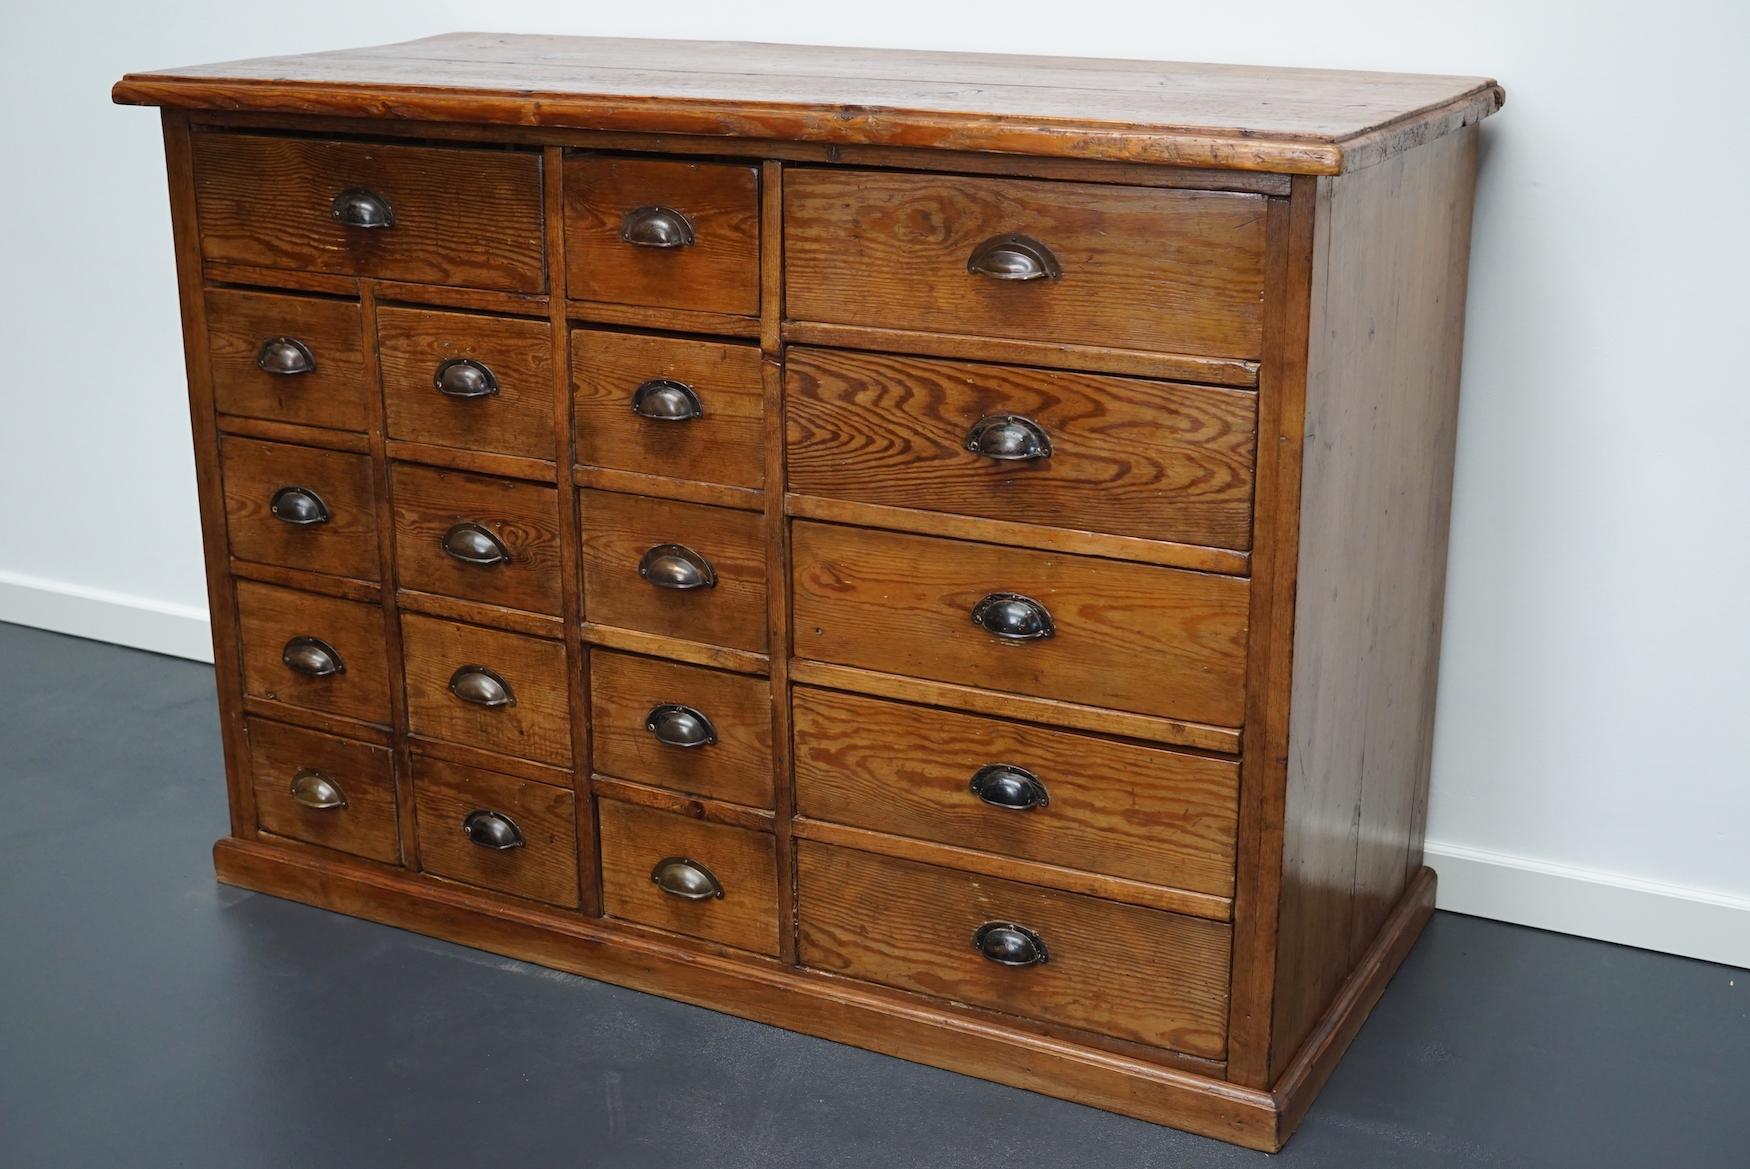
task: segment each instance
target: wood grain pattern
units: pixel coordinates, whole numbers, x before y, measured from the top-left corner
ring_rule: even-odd
[[[353,431],[365,431],[369,419],[368,392],[360,349],[362,329],[357,303],[311,297],[211,288],[204,295],[214,407],[221,413]],[[305,345],[315,361],[309,373],[283,375],[267,373],[256,363],[264,341],[287,336]]]
[[[252,581],[238,581],[235,588],[245,694],[280,704],[382,725],[390,724],[390,693],[382,609],[377,606],[301,592]],[[310,677],[294,671],[281,660],[287,643],[296,637],[316,637],[333,649],[342,661],[344,672],[324,677]]]
[[[246,723],[259,830],[392,865],[401,862],[392,753],[385,749],[261,719],[249,719]],[[319,810],[308,808],[291,797],[292,779],[309,767],[321,771],[340,790],[346,803],[342,807]]]
[[[556,616],[561,612],[562,577],[558,503],[555,488],[442,470],[396,464],[391,470],[397,565],[400,587],[444,594]],[[457,560],[444,550],[445,535],[458,523],[480,524],[506,548],[507,562],[483,566]]]
[[[1225,1050],[1229,932],[1225,925],[863,853],[805,840],[797,844],[801,956],[807,966],[889,985],[1194,1054],[1215,1057]],[[1049,960],[1030,967],[1007,967],[989,961],[972,944],[973,933],[990,921],[1020,923],[1044,940]],[[1146,969],[1146,977],[1114,977],[1115,970]]]
[[[371,463],[368,457],[228,436],[220,439],[220,460],[223,470],[227,529],[232,553],[237,558],[372,581],[379,576],[375,486]],[[271,504],[276,493],[284,487],[299,487],[315,494],[328,509],[327,521],[305,525],[288,523],[272,515]]]
[[[543,289],[540,160],[531,153],[372,144],[209,132],[193,136],[203,255],[207,261],[533,292]],[[396,221],[387,229],[359,230],[341,225],[330,212],[333,198],[352,187],[369,189],[388,201]]]
[[[402,619],[409,731],[418,734],[562,767],[571,765],[572,751],[565,649],[560,643],[408,613]],[[457,669],[472,665],[486,667],[500,676],[516,700],[513,705],[489,709],[460,699],[448,687]]]
[[[417,805],[420,867],[424,873],[573,909],[579,902],[573,792],[568,789],[414,756],[414,788]],[[522,847],[501,851],[474,844],[463,831],[464,819],[475,810],[493,811],[511,819],[525,841]]]
[[[366,434],[237,415],[220,415],[216,420],[218,433],[300,446],[307,446],[369,455],[372,449],[371,438]]]
[[[1171,569],[799,521],[791,528],[796,656],[890,673],[1227,726],[1239,726],[1243,712],[1247,582]],[[992,593],[1018,593],[1045,605],[1056,623],[1055,637],[1022,643],[1003,642],[969,620],[979,600]]]
[[[1006,521],[1242,550],[1250,547],[1256,400],[1250,393],[1109,377],[793,347],[784,361],[790,491],[886,506],[977,516]],[[1022,415],[1042,429],[1051,444],[1049,457],[1022,461],[999,461],[968,450],[969,431],[981,418]]]
[[[605,799],[599,805],[604,911],[607,915],[770,955],[778,953],[776,865],[772,835],[693,819]],[[685,900],[662,891],[652,879],[652,868],[668,857],[685,857],[704,867],[719,882],[724,896],[700,901]]]
[[[377,333],[389,436],[429,445],[499,453],[552,462],[555,452],[552,354],[548,322],[384,306],[377,314]],[[460,399],[440,393],[433,382],[440,364],[453,359],[469,359],[485,365],[497,382],[497,392],[484,398]]]
[[[1256,358],[1261,347],[1263,198],[1257,195],[793,167],[785,173],[786,313],[793,319],[1119,347],[1233,358]],[[1020,232],[1046,245],[1063,267],[1061,280],[997,281],[968,272],[968,257],[982,241]]]
[[[615,800],[680,816],[768,833],[773,831],[775,818],[772,811],[687,794],[660,787],[654,787],[597,773],[591,776],[592,787],[598,798]]]

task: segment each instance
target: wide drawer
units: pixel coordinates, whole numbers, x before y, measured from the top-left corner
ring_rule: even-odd
[[[219,441],[230,554],[239,559],[373,581],[380,576],[373,467],[369,456],[227,436]]]
[[[1230,727],[1243,720],[1248,585],[1245,580],[1154,566],[798,521],[792,529],[794,651],[798,657],[889,673]]]
[[[543,230],[541,160],[535,152],[382,144],[203,131],[193,136],[194,173],[203,258],[212,262],[535,293],[543,289]]]
[[[764,808],[773,806],[773,776],[770,685],[765,679],[598,649],[590,654],[591,740],[595,772],[709,798]]]
[[[550,326],[545,322],[386,306],[376,316],[388,435],[392,438],[443,447],[553,460],[555,456],[555,409]]]
[[[412,734],[562,767],[571,765],[572,747],[565,651],[562,643],[407,612],[401,619],[406,682],[408,727]]]
[[[382,725],[390,722],[389,687],[382,612],[380,607],[241,579],[236,584],[236,601],[242,649],[245,693],[252,697]]]
[[[787,317],[798,320],[1238,358],[1258,358],[1262,340],[1266,198],[1258,195],[1073,183],[829,169],[786,169],[784,180],[784,249]]]
[[[396,791],[390,750],[260,719],[248,719],[247,730],[258,827],[264,832],[391,864],[400,863]]]
[[[571,909],[579,905],[578,866],[574,793],[566,788],[414,756],[413,771],[419,863],[425,873]]]
[[[778,953],[777,881],[774,837],[767,833],[702,821],[611,800],[598,803],[604,913],[610,916],[765,954]]]
[[[1257,396],[1247,392],[1067,372],[820,349],[790,349],[785,360],[788,488],[799,493],[881,505],[1232,549],[1250,548]]]
[[[553,487],[397,463],[392,470],[397,575],[402,588],[454,596],[528,611],[558,615],[561,610],[561,561],[557,491]]]
[[[355,301],[212,288],[205,293],[207,341],[214,402],[217,412],[348,431],[366,431],[370,418],[369,388],[363,360],[361,309]]]
[[[1238,782],[1236,762],[869,697],[798,687],[793,696],[794,761],[798,815],[1059,866],[1228,897],[1233,896]]]

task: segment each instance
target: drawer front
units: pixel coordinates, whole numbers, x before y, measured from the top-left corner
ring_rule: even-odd
[[[414,756],[413,770],[419,862],[424,873],[572,909],[579,904],[575,798],[570,789]]]
[[[759,197],[757,168],[750,165],[578,155],[567,159],[564,172],[567,294],[574,299],[749,316],[759,313]]]
[[[795,492],[882,505],[1241,550],[1250,548],[1257,397],[1252,393],[1104,376],[853,352],[792,348],[785,368],[788,486]]]
[[[605,799],[598,804],[604,911],[606,915],[769,955],[778,953],[778,929],[775,842],[770,834],[698,820]]]
[[[396,793],[391,753],[386,749],[259,719],[246,722],[259,830],[389,864],[400,864]]]
[[[564,644],[407,612],[401,616],[409,730],[416,735],[562,767],[570,767],[572,752]]]
[[[934,842],[1227,897],[1233,896],[1238,784],[1238,763],[949,711],[809,688],[797,688],[792,699],[797,814]]]
[[[249,696],[380,725],[390,722],[389,688],[382,613],[380,607],[245,580],[236,582],[236,599],[242,647],[245,691]]]
[[[454,596],[528,611],[558,615],[561,610],[561,562],[557,491],[553,487],[397,463],[392,470],[397,575],[402,588]]]
[[[794,646],[798,657],[1000,691],[1233,727],[1243,719],[1248,583],[1239,579],[1161,567],[797,521],[792,528]],[[1042,629],[1041,607],[1054,630],[1050,636],[1024,638]]]
[[[805,841],[797,842],[800,957],[806,966],[1207,1058],[1225,1054],[1231,931],[1223,924]],[[987,950],[1019,962],[1043,952],[1044,961],[1008,966],[985,955]]]
[[[531,152],[376,144],[202,131],[193,136],[195,187],[203,258],[212,262],[535,293],[543,289],[543,226],[540,157]]]
[[[373,466],[368,456],[226,436],[219,441],[228,535],[232,555],[239,559],[367,580],[380,577]]]
[[[764,479],[763,396],[760,353],[756,346],[582,329],[572,332],[572,371],[578,463],[597,467],[736,487],[759,488]]]
[[[1006,179],[800,168],[784,172],[786,316],[799,320],[1238,358],[1256,358],[1262,350],[1265,196]],[[968,269],[982,264],[1012,271],[1061,272],[1032,279],[996,278]],[[1001,238],[1019,233],[1051,254],[1035,262]],[[988,260],[978,253],[987,242],[998,248]]]
[[[385,306],[376,316],[388,435],[392,438],[452,448],[507,454],[551,461],[555,456],[555,412],[550,327],[542,322]]]
[[[365,431],[369,423],[369,389],[363,361],[361,311],[357,302],[213,288],[205,293],[209,362],[215,405],[220,413],[351,431]]]
[[[762,516],[755,513],[600,491],[580,492],[581,529],[583,533],[584,613],[585,621],[748,651],[765,652],[767,641],[765,557]]]
[[[591,741],[594,771],[607,775],[737,804],[767,808],[773,804],[770,685],[765,679],[603,650],[591,651]]]

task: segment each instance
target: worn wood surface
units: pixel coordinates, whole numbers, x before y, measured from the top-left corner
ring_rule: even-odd
[[[377,538],[377,501],[371,462],[367,457],[312,448],[225,436],[219,444],[224,483],[226,522],[233,557],[365,580],[376,579],[379,573]],[[326,508],[328,518],[318,524],[292,524],[275,516],[270,508],[276,493],[291,486],[314,494]]]
[[[397,464],[392,466],[393,515],[400,587],[470,599],[494,605],[558,616],[563,592],[558,498],[554,488],[433,468]],[[445,551],[444,540],[451,527],[461,523],[477,524],[495,537],[507,552],[504,563],[479,565],[458,560]]]
[[[344,301],[211,287],[204,296],[214,405],[218,412],[347,431],[365,431],[369,417],[368,394],[360,348],[362,332],[358,304]],[[311,353],[315,367],[307,373],[284,375],[267,373],[256,363],[264,342],[283,336],[298,341]]]
[[[384,725],[390,724],[389,684],[381,607],[241,580],[235,586],[238,628],[242,647],[244,693],[274,702]],[[310,677],[294,671],[281,660],[288,642],[297,637],[315,637],[331,647],[342,661],[344,672],[324,677]]]
[[[261,719],[246,720],[259,830],[392,865],[400,862],[397,804],[392,752],[385,749]],[[310,809],[291,797],[293,778],[306,769],[319,770],[341,791],[345,805],[330,809]]]
[[[574,795],[569,789],[414,756],[414,791],[417,804],[420,866],[425,873],[568,908],[578,906],[578,856],[574,819]],[[475,844],[463,831],[464,820],[475,810],[494,811],[512,820],[523,840],[522,847],[500,851]]]
[[[562,767],[571,764],[572,750],[565,650],[560,643],[409,613],[402,620],[407,693],[407,724],[410,732]],[[448,687],[458,668],[481,665],[499,675],[515,700],[513,705],[489,708],[460,699]]]
[[[427,445],[553,461],[555,453],[553,375],[549,325],[543,322],[385,306],[377,313],[377,331],[389,436]],[[496,382],[497,392],[484,398],[462,399],[439,393],[434,380],[440,365],[452,359],[470,359],[487,367]]]

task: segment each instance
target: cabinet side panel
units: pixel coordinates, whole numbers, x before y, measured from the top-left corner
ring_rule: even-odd
[[[1364,170],[1319,181],[1314,253],[1281,899],[1271,1060],[1273,1077],[1287,1064],[1362,955],[1421,864],[1421,832],[1430,764],[1476,152],[1475,126]]]

